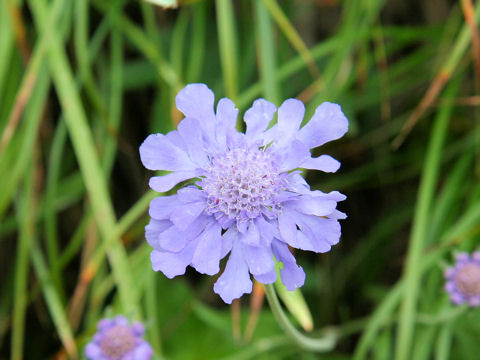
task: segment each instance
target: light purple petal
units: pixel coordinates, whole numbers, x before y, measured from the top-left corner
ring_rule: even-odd
[[[186,180],[194,178],[200,174],[194,170],[192,171],[179,171],[175,172],[162,176],[157,176],[150,178],[149,185],[152,189],[158,192],[165,192],[170,190],[179,183]]]
[[[203,201],[207,198],[204,192],[195,186],[191,185],[182,188],[177,191],[178,198],[181,202],[185,204],[194,202]]]
[[[322,155],[315,158],[310,158],[305,161],[301,166],[302,168],[309,169],[318,170],[330,173],[335,173],[340,167],[340,162],[328,155]]]
[[[218,294],[222,298],[225,303],[231,304],[233,300],[239,298],[244,294],[252,292],[252,283],[248,269],[248,266],[243,256],[240,242],[234,242],[233,245],[232,250],[224,271],[217,281],[214,285],[214,292]]]
[[[337,191],[332,191],[328,193],[325,193],[319,190],[316,190],[308,192],[308,196],[309,195],[322,198],[326,200],[332,200],[338,202],[342,201],[346,199],[345,195]]]
[[[462,304],[465,300],[462,295],[456,292],[455,292],[450,295],[451,300],[454,304],[458,305]]]
[[[287,211],[283,211],[278,217],[279,229],[282,239],[288,243],[296,240],[297,232],[297,228],[294,216]]]
[[[302,268],[296,264],[295,257],[291,253],[287,245],[275,239],[272,243],[272,249],[274,254],[278,261],[283,263],[283,267],[280,271],[281,278],[283,283],[287,289],[287,290],[292,291],[299,287],[303,286],[305,279],[305,274]]]
[[[219,264],[221,257],[222,244],[221,227],[215,223],[206,228],[202,234],[198,238],[198,244],[195,250],[192,261],[192,266],[199,272],[209,275],[213,275],[219,272]]]
[[[297,139],[303,142],[310,148],[314,148],[322,145],[328,142],[342,137],[348,131],[348,121],[338,104],[325,102],[318,106],[311,120],[303,127],[302,127],[298,133]]]
[[[282,152],[283,157],[280,166],[280,171],[289,171],[299,167],[310,157],[310,150],[306,145],[301,142],[296,140],[291,143],[288,148],[283,149]]]
[[[178,127],[178,131],[184,142],[185,142],[189,158],[199,167],[203,167],[207,165],[208,161],[207,153],[205,152],[204,147],[201,128],[198,120],[193,118],[185,118],[179,123]]]
[[[186,153],[188,153],[188,150],[186,145],[183,139],[180,135],[176,129],[165,134],[166,138],[173,144],[174,144]]]
[[[444,277],[448,279],[453,279],[454,275],[455,277],[456,272],[454,267],[449,267],[445,269],[444,273]]]
[[[136,348],[133,355],[133,360],[149,360],[152,358],[153,354],[153,350],[151,346],[146,342],[142,340],[142,343],[138,346]]]
[[[238,241],[239,239],[239,234],[235,228],[229,228],[222,236],[222,249],[221,258],[223,258],[231,251],[232,247],[234,241]]]
[[[480,296],[476,295],[478,296],[473,296],[468,299],[468,302],[469,306],[474,307],[476,307],[480,305]]]
[[[459,252],[461,253],[456,254],[455,258],[456,260],[456,264],[459,265],[463,264],[464,263],[468,263],[470,260],[470,256],[468,253],[464,252]]]
[[[260,274],[254,275],[255,280],[263,284],[270,284],[274,283],[277,279],[277,273],[275,269],[275,267],[268,272],[264,274]]]
[[[129,326],[129,321],[125,316],[121,315],[118,315],[113,318],[113,323],[116,325]]]
[[[140,147],[140,154],[142,163],[147,169],[154,170],[179,171],[193,170],[195,166],[184,151],[173,143],[163,134],[152,134],[147,137]]]
[[[159,235],[173,225],[172,224],[169,220],[156,220],[152,218],[149,223],[145,228],[145,235],[146,239],[150,246],[154,247],[155,248],[159,246],[158,242],[159,238]]]
[[[185,274],[186,268],[190,263],[193,253],[193,249],[190,247],[186,247],[184,250],[178,253],[162,252],[155,250],[151,251],[151,257],[152,267],[154,271],[160,271],[167,277],[171,279],[176,276]]]
[[[158,235],[158,242],[160,249],[154,248],[160,250],[166,250],[170,252],[178,252],[182,250],[186,245],[200,234],[211,220],[208,216],[201,216],[194,220],[189,227],[182,231],[175,226],[170,227],[170,228]]]
[[[176,96],[176,107],[187,117],[191,117],[199,120],[200,124],[211,134],[213,133],[215,121],[214,108],[214,93],[204,84],[189,84],[182,89]]]
[[[330,250],[331,246],[338,243],[341,235],[340,223],[334,219],[322,218],[309,215],[303,215],[297,217],[297,223],[301,231],[314,245],[313,251],[318,252],[326,252]],[[299,234],[297,234],[297,240],[304,240],[304,238]]]
[[[203,213],[206,207],[206,203],[204,202],[197,202],[181,205],[182,206],[177,206],[175,210],[170,214],[170,219],[175,225],[179,230],[184,230],[196,219]]]
[[[335,210],[330,214],[329,213],[328,218],[333,219],[339,220],[342,219],[346,219],[347,217],[348,216],[344,213],[337,210]]]
[[[169,196],[159,196],[153,199],[150,203],[149,210],[149,214],[152,218],[157,220],[168,219],[173,211],[177,208],[175,207],[182,205],[177,195],[173,195]]]
[[[235,104],[229,98],[223,98],[218,102],[216,116],[217,120],[216,135],[217,142],[223,150],[226,146],[227,142],[227,138],[231,138],[236,131],[235,127],[236,125],[238,114],[238,109],[235,108]]]
[[[143,324],[143,323],[136,321],[138,322],[133,323],[131,327],[131,328],[135,335],[140,336],[140,337],[144,335],[145,331],[145,327]]]
[[[305,108],[304,104],[300,100],[294,99],[287,99],[283,103],[278,110],[278,121],[276,139],[276,143],[281,146],[285,144],[295,138],[298,130],[302,122],[305,112]]]
[[[304,195],[292,200],[288,201],[284,203],[284,206],[294,209],[304,214],[310,215],[321,216],[326,216],[332,213],[335,209],[337,205],[337,202],[333,200],[327,200],[323,198],[306,195]]]
[[[264,246],[259,246],[259,247],[243,244],[243,251],[244,257],[248,265],[251,274],[256,275],[266,274],[274,270],[275,266],[271,249]]]
[[[250,222],[249,223],[248,228],[247,230],[241,238],[241,241],[246,244],[257,246],[260,244],[260,235],[259,231],[255,225],[256,224],[252,221]]]
[[[269,246],[274,236],[278,236],[278,231],[276,226],[271,224],[271,223],[266,221],[263,216],[259,216],[255,221],[256,226],[259,231],[262,240],[263,245]]]
[[[102,356],[102,352],[100,347],[96,344],[91,342],[92,343],[87,344],[87,345],[85,349],[85,355],[88,359],[93,360],[101,359],[99,358]]]
[[[187,244],[189,239],[185,236],[185,232],[181,232],[176,226],[172,225],[165,231],[158,235],[158,242],[152,245],[153,249],[164,251],[177,253],[184,249]]]
[[[246,133],[248,140],[252,142],[258,139],[260,134],[267,129],[268,126],[271,121],[276,110],[275,105],[263,99],[256,99],[251,108],[247,110],[244,116],[244,120],[247,126]]]
[[[106,329],[110,328],[112,325],[112,319],[107,318],[103,318],[98,322],[97,327],[100,333]]]
[[[445,290],[450,293],[452,293],[456,291],[456,287],[454,282],[452,281],[448,281],[445,285]]]

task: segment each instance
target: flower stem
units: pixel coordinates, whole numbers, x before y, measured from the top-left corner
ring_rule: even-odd
[[[273,284],[265,284],[265,293],[271,309],[277,321],[288,337],[296,344],[303,349],[314,352],[327,352],[332,350],[335,346],[338,338],[337,334],[333,329],[327,331],[323,337],[319,338],[315,338],[307,337],[296,329],[292,324],[283,310],[277,296]]]

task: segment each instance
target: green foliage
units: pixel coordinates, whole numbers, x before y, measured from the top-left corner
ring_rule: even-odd
[[[475,359],[480,335],[480,310],[453,306],[444,291],[443,273],[456,252],[477,250],[480,238],[480,119],[478,109],[478,68],[472,55],[472,37],[459,4],[438,0],[434,9],[428,1],[347,0],[343,1],[211,0],[205,1],[1,0],[0,5],[0,307],[0,359],[83,358],[83,350],[101,317],[119,314],[146,322],[146,337],[155,349],[156,359],[432,359]],[[331,330],[339,339],[333,351],[316,355],[284,334],[269,308],[244,295],[237,307],[228,307],[211,291],[214,279],[191,272],[172,281],[150,269],[149,247],[144,238],[148,204],[157,194],[147,188],[149,173],[139,164],[138,147],[148,133],[172,131],[182,118],[174,103],[175,94],[188,82],[204,82],[215,91],[217,97],[230,96],[243,114],[258,96],[279,104],[287,97],[298,97],[307,104],[307,121],[321,101],[339,102],[351,123],[347,137],[321,149],[343,162],[338,174],[306,174],[313,189],[339,190],[349,197],[339,207],[350,216],[342,222],[343,240],[327,254],[295,253],[308,278],[300,293],[281,293],[290,317],[315,328],[308,336],[316,338]],[[404,130],[421,102],[426,106],[409,132]],[[411,13],[403,13],[399,3],[409,3]],[[471,18],[480,19],[479,4]]]

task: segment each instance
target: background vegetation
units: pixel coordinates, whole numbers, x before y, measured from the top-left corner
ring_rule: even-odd
[[[480,130],[479,97],[480,51],[477,28],[480,4],[442,0],[403,1],[361,0],[249,0],[183,1],[175,11],[133,0],[0,0],[0,359],[79,359],[100,318],[119,313],[143,319],[157,359],[432,359],[475,359],[478,355],[480,310],[453,306],[443,290],[443,269],[450,264],[456,251],[474,251],[480,239]],[[149,133],[173,130],[182,116],[174,107],[174,97],[184,83],[205,82],[219,97],[232,97],[242,114],[258,96],[280,104],[284,98],[296,97],[307,103],[307,120],[323,100],[340,103],[351,123],[348,135],[322,149],[343,162],[338,174],[306,174],[314,189],[339,190],[349,197],[339,207],[347,213],[341,243],[325,254],[296,253],[308,276],[302,292],[311,312],[316,334],[333,325],[341,337],[334,351],[315,355],[297,347],[283,334],[267,306],[260,308],[263,295],[261,287],[232,307],[226,306],[212,291],[213,278],[191,272],[172,281],[152,271],[144,231],[149,201],[156,195],[146,187],[151,174],[139,163],[138,146]]]

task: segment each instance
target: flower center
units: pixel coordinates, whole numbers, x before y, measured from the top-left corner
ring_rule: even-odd
[[[256,218],[262,213],[267,215],[278,211],[278,193],[287,186],[284,178],[279,172],[271,155],[261,150],[235,149],[212,159],[211,166],[201,184],[203,189],[207,194],[207,206],[206,211],[210,214],[223,213],[231,219],[239,220]]]
[[[103,337],[101,341],[100,346],[103,352],[109,359],[116,360],[120,359],[135,347],[135,337],[131,330],[128,326],[122,325],[116,325],[107,330]]]
[[[480,264],[471,263],[466,265],[462,268],[458,270],[456,275],[454,279],[455,284],[457,288],[463,295],[467,297],[476,296],[480,295]]]

